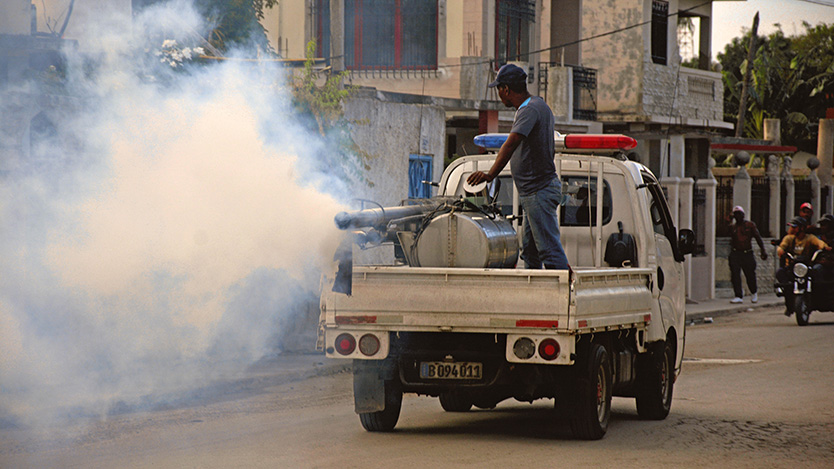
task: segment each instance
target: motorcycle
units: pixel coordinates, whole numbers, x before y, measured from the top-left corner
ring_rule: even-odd
[[[822,251],[817,251],[810,258],[784,253],[788,261],[787,271],[791,274],[789,280],[775,283],[776,295],[785,297],[786,315],[795,314],[797,325],[802,326],[807,325],[812,311],[834,311],[834,284],[829,275],[824,275],[823,269],[814,269],[814,265],[818,265],[818,258],[822,256]]]

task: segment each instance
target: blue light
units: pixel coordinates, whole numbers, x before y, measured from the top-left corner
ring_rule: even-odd
[[[507,139],[509,134],[507,133],[490,133],[486,134],[481,134],[474,137],[473,141],[475,145],[482,147],[486,149],[499,149],[504,143]]]

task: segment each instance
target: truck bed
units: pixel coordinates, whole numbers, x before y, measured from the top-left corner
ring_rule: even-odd
[[[325,321],[328,325],[349,325],[397,331],[507,332],[508,328],[529,328],[555,330],[566,333],[612,329],[647,324],[651,319],[651,291],[649,287],[650,270],[638,268],[599,268],[574,270],[572,283],[567,270],[483,269],[451,268],[419,268],[403,266],[354,266],[352,296],[330,292],[324,295]]]

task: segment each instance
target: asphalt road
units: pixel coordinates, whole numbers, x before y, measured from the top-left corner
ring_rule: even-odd
[[[576,465],[583,467],[834,467],[834,313],[814,313],[811,325],[800,328],[777,307],[717,317],[713,324],[697,324],[688,328],[685,369],[675,386],[675,398],[670,416],[664,421],[640,421],[632,399],[614,398],[611,427],[603,440],[590,442],[573,440],[567,427],[554,419],[552,400],[530,404],[506,401],[493,410],[455,414],[443,412],[436,399],[406,395],[398,427],[390,434],[366,433],[352,410],[351,374],[345,372],[277,385],[269,380],[205,402],[194,401],[154,412],[132,412],[95,422],[76,422],[44,429],[0,428],[0,467],[120,468],[135,467],[173,468],[286,467],[564,467]]]

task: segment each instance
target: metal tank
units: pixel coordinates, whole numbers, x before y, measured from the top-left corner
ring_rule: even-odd
[[[438,215],[419,234],[413,247],[412,258],[417,266],[426,267],[510,268],[514,267],[518,261],[519,248],[516,233],[508,221],[498,217],[490,218],[478,212],[455,212]]]

